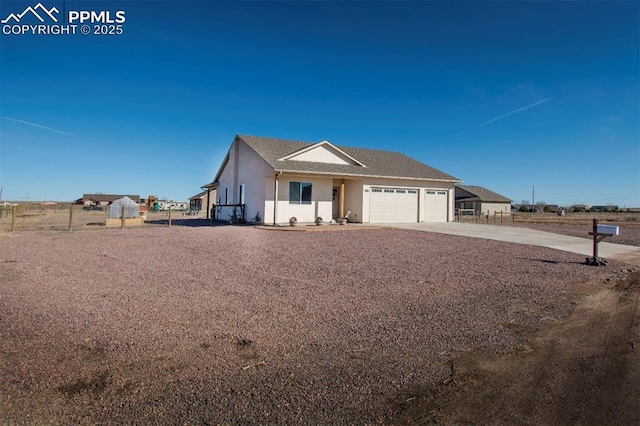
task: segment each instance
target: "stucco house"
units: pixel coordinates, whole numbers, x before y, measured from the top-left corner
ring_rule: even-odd
[[[457,209],[473,209],[476,215],[491,214],[498,212],[511,213],[511,200],[501,195],[480,186],[456,185],[455,190],[455,203]]]
[[[203,210],[203,205],[206,206],[206,199],[207,191],[203,191],[189,198],[189,209],[194,211],[198,211]]]
[[[338,146],[326,140],[315,143],[253,136],[237,135],[212,183],[206,186],[217,190],[216,203],[221,219],[231,215],[240,205],[244,206],[245,220],[252,221],[257,217],[267,224],[287,223],[292,216],[300,222],[313,222],[317,216],[327,221],[348,215],[348,221],[363,223],[439,222],[452,221],[454,217],[454,185],[459,179],[397,152]]]

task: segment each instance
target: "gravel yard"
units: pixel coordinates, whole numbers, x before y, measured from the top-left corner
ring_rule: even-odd
[[[450,377],[450,360],[473,351],[488,354],[509,354],[522,345],[529,334],[567,316],[580,296],[571,289],[588,280],[601,282],[625,266],[613,261],[601,269],[582,265],[584,256],[542,248],[492,241],[394,229],[317,232],[276,232],[244,227],[150,227],[69,232],[17,232],[0,238],[0,424],[14,423],[117,424],[275,424],[357,424],[392,423],[398,413],[398,398],[416,389],[428,388]]]

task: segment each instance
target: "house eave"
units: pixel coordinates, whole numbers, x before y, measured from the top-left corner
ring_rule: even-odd
[[[482,199],[476,196],[475,197],[457,198],[456,198],[455,202],[472,202],[493,203],[503,203],[507,204],[508,203],[512,203],[512,200],[498,200],[486,199]]]
[[[217,182],[212,182],[208,184],[206,184],[200,187],[201,189],[205,190],[210,189],[214,189],[218,187],[219,185],[219,183]]]
[[[422,178],[417,177],[397,176],[374,175],[370,174],[363,174],[349,173],[335,174],[323,172],[290,170],[280,169],[275,169],[274,172],[280,174],[286,173],[289,174],[310,175],[323,176],[335,178],[349,177],[352,178],[376,178],[383,179],[406,180],[426,181],[430,181],[454,183],[461,182],[461,180],[455,179]]]

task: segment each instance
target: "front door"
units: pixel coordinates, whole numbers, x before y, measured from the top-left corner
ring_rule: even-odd
[[[335,219],[339,217],[340,211],[339,213],[340,201],[340,188],[338,187],[333,187],[332,192],[332,217]]]

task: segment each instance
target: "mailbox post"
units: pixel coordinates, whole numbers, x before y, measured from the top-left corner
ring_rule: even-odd
[[[619,235],[619,227],[610,225],[598,225],[598,220],[593,218],[593,225],[592,232],[588,232],[593,238],[593,255],[591,258],[587,257],[585,262],[587,265],[598,266],[603,266],[607,264],[607,260],[598,258],[598,243],[607,237],[610,237],[615,235]]]

